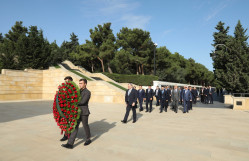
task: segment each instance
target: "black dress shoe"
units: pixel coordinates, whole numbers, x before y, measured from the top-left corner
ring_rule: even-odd
[[[64,135],[62,139],[59,140],[61,141],[65,141],[69,138]]]
[[[148,112],[148,110],[144,111],[147,112]]]
[[[131,122],[133,123],[137,122],[135,121]]]
[[[162,113],[162,111],[159,112]]]
[[[185,113],[187,112],[182,112]]]
[[[71,145],[67,143],[68,144],[62,144],[61,146],[69,149],[73,149],[73,145]]]
[[[122,123],[127,123],[127,121],[121,120]]]
[[[151,113],[151,111],[148,112]]]
[[[84,144],[84,146],[86,146],[90,144],[91,142],[91,140],[87,140]]]

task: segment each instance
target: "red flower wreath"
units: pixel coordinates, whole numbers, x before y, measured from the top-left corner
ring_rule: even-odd
[[[61,129],[61,135],[64,131],[68,136],[74,131],[77,124],[77,121],[80,117],[81,110],[78,107],[78,100],[80,100],[80,91],[78,87],[74,82],[70,81],[68,82],[62,83],[62,84],[58,86],[58,90],[55,95],[53,106],[53,112],[54,118],[57,124]]]

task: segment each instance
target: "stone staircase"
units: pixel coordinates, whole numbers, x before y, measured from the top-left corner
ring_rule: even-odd
[[[63,70],[68,73],[68,75],[72,76],[73,77],[75,82],[78,82],[81,77],[76,74],[73,73],[69,70],[74,70],[83,75],[87,77],[93,81],[88,81],[88,83],[87,87],[91,92],[91,101],[95,102],[114,103],[124,103],[124,99],[125,91],[121,90],[122,89],[115,87],[117,86],[112,85],[105,81],[115,82],[113,83],[120,84],[111,79],[101,73],[91,73],[87,71],[83,68],[75,65],[69,61],[64,61],[59,65],[62,69]]]

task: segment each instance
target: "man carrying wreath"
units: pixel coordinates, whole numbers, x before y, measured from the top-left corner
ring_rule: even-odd
[[[90,144],[91,143],[90,136],[91,138],[90,129],[88,124],[88,120],[90,112],[88,107],[88,103],[90,99],[91,95],[91,92],[86,88],[87,84],[87,80],[85,79],[81,79],[79,80],[79,84],[80,90],[81,100],[80,100],[78,105],[81,110],[80,118],[79,118],[77,122],[77,126],[76,126],[74,131],[71,134],[68,140],[67,144],[62,144],[62,147],[69,148],[67,149],[72,149],[73,147],[74,142],[78,132],[80,122],[82,121],[83,126],[86,134],[86,141],[84,144],[85,146]]]

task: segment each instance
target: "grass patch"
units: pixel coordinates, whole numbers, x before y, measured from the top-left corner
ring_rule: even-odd
[[[109,83],[121,89],[122,90],[126,91],[127,89],[113,82],[107,81]]]
[[[119,83],[132,83],[138,85],[146,86],[151,85],[153,85],[153,81],[157,81],[158,80],[158,76],[148,75],[138,75],[132,74],[134,75],[118,74],[115,73],[111,74],[106,72],[104,73],[103,74],[110,78]]]
[[[76,71],[72,69],[70,70],[68,70],[75,74],[87,80],[91,81],[93,80],[89,78]]]
[[[53,66],[58,69],[58,68],[62,68],[58,65]]]

